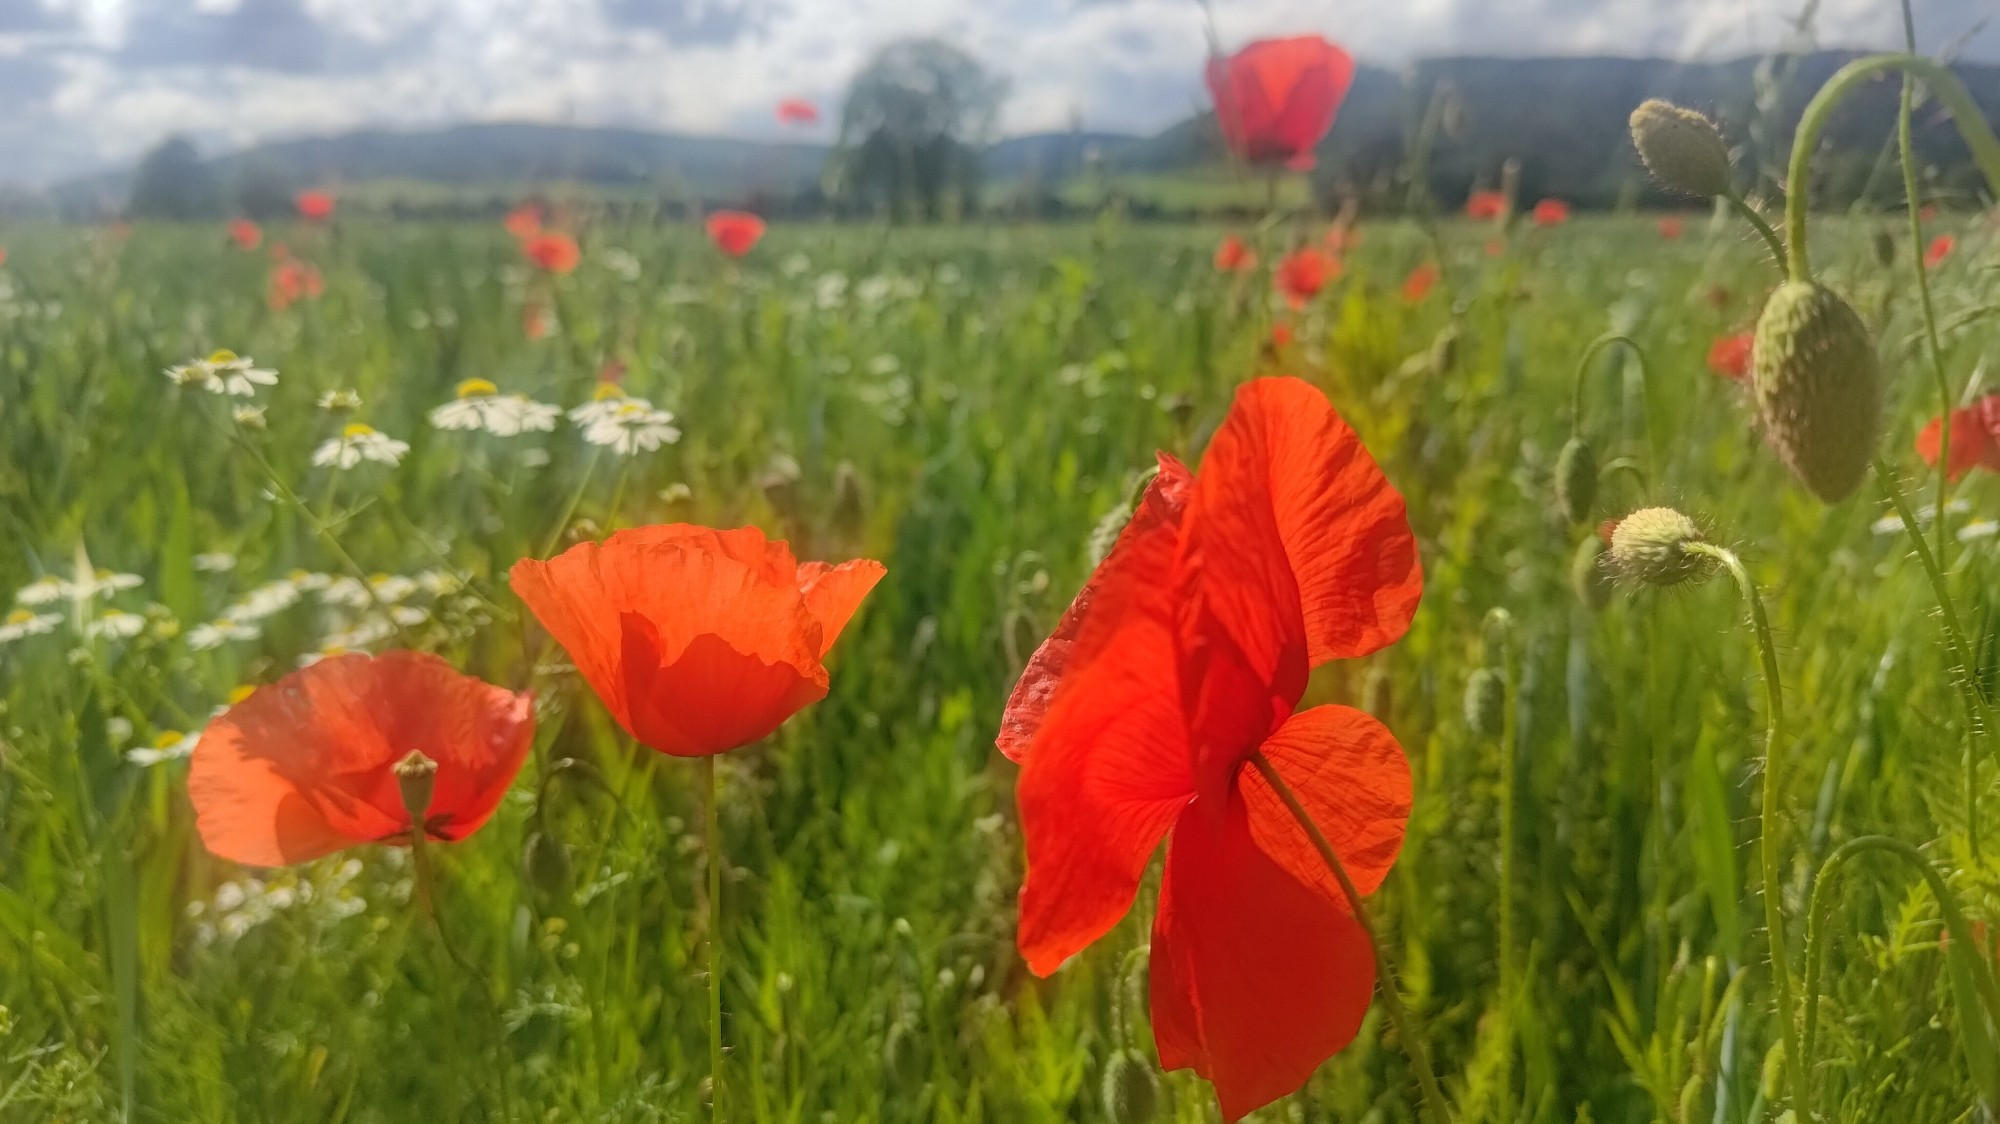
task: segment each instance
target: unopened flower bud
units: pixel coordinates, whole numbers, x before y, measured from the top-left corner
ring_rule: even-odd
[[[1569,523],[1578,524],[1587,523],[1595,499],[1598,480],[1598,463],[1592,446],[1581,437],[1572,437],[1562,448],[1556,464],[1555,489],[1558,508]]]
[[[567,850],[561,842],[540,831],[531,831],[525,840],[522,858],[523,875],[530,888],[545,901],[557,902],[564,900],[570,892],[572,881],[572,866]]]
[[[1602,564],[1606,545],[1595,534],[1580,541],[1571,561],[1571,578],[1573,590],[1581,602],[1594,611],[1601,610],[1609,604],[1612,589],[1609,575]]]
[[[1494,736],[1500,733],[1504,725],[1506,685],[1503,673],[1491,667],[1482,667],[1475,670],[1468,679],[1463,703],[1466,721],[1473,733],[1482,737]]]
[[[1731,189],[1731,168],[1728,147],[1714,121],[1700,113],[1660,99],[1649,99],[1634,110],[1630,118],[1631,137],[1646,167],[1664,186],[1704,197],[1727,195]]]
[[[1676,510],[1664,507],[1639,509],[1618,522],[1612,534],[1609,553],[1611,570],[1623,581],[1665,587],[1706,579],[1714,573],[1719,563],[1708,553],[1688,549],[1690,544],[1706,541],[1704,534],[1691,518]]]
[[[1886,230],[1876,230],[1873,240],[1874,253],[1879,265],[1885,269],[1892,267],[1896,256],[1896,244],[1892,235]]]
[[[397,780],[403,804],[411,819],[413,827],[421,830],[432,802],[438,763],[417,750],[412,750],[392,767]]]
[[[1853,492],[1866,472],[1877,444],[1881,397],[1879,360],[1867,329],[1851,305],[1832,290],[1813,282],[1793,281],[1779,286],[1768,300],[1755,329],[1753,355],[1754,384],[1762,422],[1771,445],[1798,479],[1822,501],[1833,504]]]
[[[1159,1079],[1154,1067],[1134,1049],[1126,1048],[1115,1051],[1108,1060],[1104,1071],[1102,1093],[1105,1115],[1112,1124],[1149,1124],[1157,1115],[1161,1092]]]

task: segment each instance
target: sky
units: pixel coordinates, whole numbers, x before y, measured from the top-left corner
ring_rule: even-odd
[[[191,136],[205,152],[368,126],[414,128],[476,120],[556,121],[731,135],[829,140],[844,83],[875,48],[903,35],[947,36],[1011,81],[1001,125],[1009,134],[1069,127],[1149,133],[1184,117],[1199,104],[1205,20],[1197,0],[0,0],[0,183],[41,184],[126,163],[173,131]],[[1226,46],[1266,35],[1318,32],[1341,42],[1364,61],[1393,67],[1424,56],[1630,54],[1706,61],[1748,54],[1788,42],[1801,0],[1400,0],[1362,4],[1331,0],[1213,0],[1215,23]],[[2000,4],[1993,0],[1915,0],[1926,49],[1958,45],[1969,58],[2000,63]],[[1900,44],[1900,21],[1890,0],[1821,0],[1811,40],[1820,46],[1886,48]],[[787,96],[811,99],[827,112],[818,129],[781,126],[772,107]]]

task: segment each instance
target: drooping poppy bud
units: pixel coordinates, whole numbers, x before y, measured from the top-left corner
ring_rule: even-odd
[[[1851,305],[1830,289],[1810,281],[1790,281],[1776,289],[1767,302],[1755,329],[1752,367],[1757,400],[1767,436],[1780,457],[1812,494],[1831,504],[1853,492],[1870,463],[1878,435],[1881,396],[1879,361],[1867,329]]]
[[[1486,737],[1498,735],[1504,726],[1506,688],[1504,674],[1495,668],[1483,667],[1474,670],[1467,682],[1464,699],[1464,712],[1468,726],[1477,736]]]
[[[1598,463],[1592,446],[1580,436],[1571,438],[1563,447],[1556,462],[1555,489],[1558,508],[1569,523],[1578,524],[1587,523],[1595,497],[1598,478]]]
[[[1210,59],[1205,78],[1215,105],[1216,120],[1230,152],[1251,164],[1281,163],[1296,169],[1312,167],[1312,152],[1330,128],[1354,78],[1354,61],[1345,51],[1318,35],[1255,41],[1230,57]]]
[[[1160,1082],[1155,1068],[1136,1050],[1126,1048],[1113,1052],[1104,1069],[1102,1096],[1106,1118],[1114,1124],[1148,1124],[1156,1118],[1160,1099]]]
[[[537,830],[529,833],[524,843],[522,858],[522,870],[525,881],[534,892],[544,900],[554,902],[563,900],[570,892],[572,881],[572,866],[567,850],[561,842],[541,831]]]
[[[1704,114],[1655,98],[1643,102],[1630,116],[1631,137],[1646,167],[1663,186],[1707,198],[1730,193],[1731,167],[1728,148],[1715,122]]]
[[[1629,583],[1668,587],[1706,579],[1714,573],[1719,563],[1707,553],[1688,550],[1689,544],[1707,540],[1694,520],[1672,508],[1658,507],[1637,510],[1619,521],[1612,532],[1608,562],[1615,576]]]

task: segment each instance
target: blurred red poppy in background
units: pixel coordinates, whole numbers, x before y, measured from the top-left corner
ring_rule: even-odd
[[[1667,216],[1659,219],[1657,226],[1658,233],[1663,239],[1671,241],[1680,239],[1684,232],[1684,220],[1677,216]]]
[[[228,223],[228,237],[235,246],[244,251],[254,251],[262,244],[263,233],[259,225],[249,219],[239,218]]]
[[[415,828],[393,767],[414,750],[437,764],[422,828],[429,839],[456,841],[469,836],[491,816],[530,750],[534,726],[531,698],[462,674],[433,654],[393,650],[376,657],[353,653],[329,657],[250,694],[207,726],[191,757],[188,787],[202,841],[216,856],[260,867],[302,862],[362,843],[409,843]]]
[[[1343,269],[1340,260],[1316,248],[1308,246],[1294,250],[1281,261],[1275,273],[1274,282],[1294,309],[1302,307],[1322,290],[1325,285],[1341,276]]]
[[[1413,303],[1420,302],[1427,297],[1441,276],[1441,271],[1435,263],[1424,262],[1415,267],[1406,278],[1402,288],[1402,296],[1404,300]]]
[[[1256,266],[1257,256],[1240,237],[1232,233],[1224,237],[1218,245],[1213,256],[1213,265],[1218,271],[1230,273],[1248,271]]]
[[[1983,467],[1989,471],[2000,472],[2000,393],[1986,396],[1969,406],[1954,410],[1951,415],[1949,478],[1957,480],[1974,467]],[[1926,465],[1935,467],[1938,463],[1943,437],[1942,419],[1933,417],[1915,440],[1916,450]]]
[[[1468,218],[1477,221],[1490,221],[1498,219],[1506,214],[1508,207],[1508,200],[1504,193],[1494,190],[1475,190],[1468,195],[1465,205],[1465,212]]]
[[[1753,350],[1754,334],[1749,331],[1719,337],[1713,341],[1706,358],[1707,365],[1715,374],[1737,381],[1742,381],[1749,373]]]
[[[1395,736],[1367,713],[1330,705],[1295,713],[1312,666],[1374,653],[1406,632],[1422,591],[1421,563],[1403,503],[1358,438],[1318,390],[1296,378],[1263,378],[1244,385],[1209,446],[1198,477],[1167,453],[1129,524],[1025,671],[1004,712],[997,747],[1023,767],[1016,787],[1028,866],[1021,893],[1018,944],[1032,972],[1044,977],[1113,928],[1129,909],[1156,848],[1169,841],[1152,939],[1150,1009],[1161,1064],[1193,1069],[1213,1084],[1228,1122],[1295,1090],[1356,1035],[1373,997],[1375,966],[1369,940],[1309,838],[1260,769],[1267,763],[1296,795],[1364,895],[1379,887],[1399,852],[1412,801],[1410,770]]]
[[[1274,323],[1270,331],[1270,343],[1274,349],[1282,350],[1290,346],[1294,341],[1294,330],[1288,322],[1279,321]]]
[[[760,240],[766,230],[766,224],[760,217],[746,212],[725,210],[714,212],[706,218],[706,230],[711,240],[722,252],[731,257],[740,257],[748,253]]]
[[[1354,62],[1345,51],[1318,35],[1255,41],[1232,56],[1210,58],[1205,75],[1225,143],[1233,154],[1251,164],[1282,163],[1300,170],[1312,167],[1314,149],[1329,131],[1354,77]]]
[[[511,209],[503,219],[503,228],[517,240],[525,241],[541,233],[544,219],[544,209],[539,202],[530,201],[521,204]]]
[[[322,190],[307,190],[299,192],[295,201],[297,212],[303,218],[314,221],[322,221],[331,217],[335,209],[335,200],[331,194]]]
[[[754,526],[721,531],[685,523],[623,530],[600,543],[584,542],[553,559],[518,561],[509,575],[514,591],[564,650],[619,724],[644,745],[674,756],[709,756],[761,740],[797,711],[825,697],[830,681],[822,660],[865,596],[887,571],[880,563],[864,559],[839,564],[797,563],[786,542],[769,540]]]
[[[572,236],[558,232],[541,232],[526,238],[521,244],[523,253],[536,266],[546,272],[554,274],[568,274],[577,267],[581,259],[580,247]]]
[[[1329,228],[1322,239],[1323,246],[1328,252],[1338,255],[1357,249],[1363,241],[1363,234],[1359,229],[1348,225],[1334,225]]]
[[[1570,204],[1560,199],[1552,198],[1544,198],[1536,203],[1531,213],[1531,220],[1535,225],[1546,227],[1562,224],[1569,219],[1571,212]]]
[[[820,113],[816,105],[807,100],[798,98],[787,98],[779,102],[776,109],[776,114],[779,121],[790,125],[809,125],[817,123],[820,119]]]
[[[267,289],[267,302],[272,309],[282,311],[300,299],[318,299],[324,292],[324,278],[313,264],[284,254],[272,269]]]
[[[551,332],[554,326],[553,316],[547,308],[535,303],[524,304],[522,311],[522,328],[525,338],[531,341],[537,341],[547,337]]]
[[[1924,260],[1927,268],[1935,268],[1950,256],[1955,249],[1956,243],[1955,237],[1949,234],[1941,234],[1932,240],[1927,247]]]

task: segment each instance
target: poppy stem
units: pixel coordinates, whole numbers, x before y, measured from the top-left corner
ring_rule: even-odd
[[[1329,841],[1263,752],[1258,749],[1249,759],[1297,820],[1340,885],[1351,912],[1368,937],[1378,970],[1382,1002],[1419,1080],[1428,1116],[1435,1123],[1449,1124],[1454,1119],[1430,1062],[1421,1027],[1415,1016],[1404,1006],[1393,966],[1364,899]]]
[[[705,813],[705,844],[707,864],[708,929],[706,945],[706,963],[708,987],[708,1021],[711,1076],[710,1081],[711,1118],[719,1121],[724,1119],[720,941],[722,921],[721,886],[721,854],[719,816],[719,785],[715,754],[702,758],[706,790]]]
[[[1737,190],[1732,188],[1724,198],[1740,216],[1750,223],[1763,238],[1773,255],[1775,264],[1782,274],[1788,269],[1788,254],[1783,240],[1762,213],[1755,207]]]

